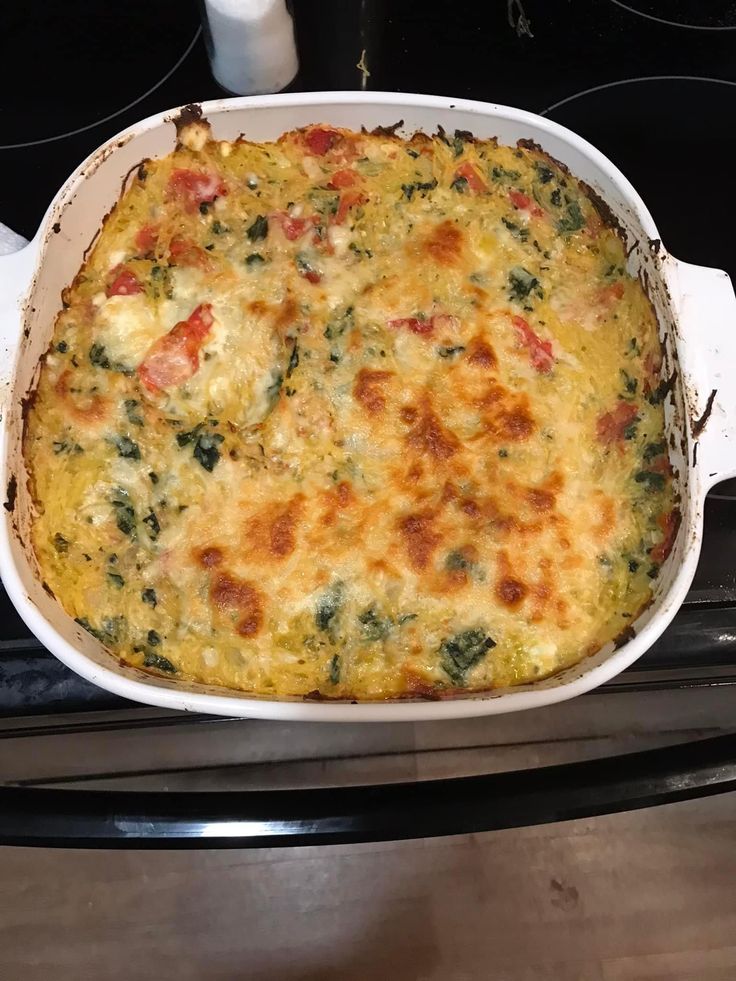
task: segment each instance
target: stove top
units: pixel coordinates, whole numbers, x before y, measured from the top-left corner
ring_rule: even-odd
[[[614,161],[632,181],[650,209],[668,248],[683,260],[725,268],[736,280],[736,246],[730,229],[719,217],[730,193],[735,144],[731,124],[736,111],[736,0],[591,0],[587,3],[503,0],[454,8],[439,0],[292,0],[301,68],[290,90],[359,89],[422,92],[478,99],[521,107],[548,116],[583,135]],[[68,0],[62,6],[46,3],[31,14],[20,4],[5,12],[0,50],[0,221],[31,238],[52,196],[78,162],[120,129],[156,111],[224,95],[210,74],[195,0],[133,0],[112,10],[90,0]],[[707,500],[703,553],[688,601],[669,632],[636,668],[676,661],[692,672],[736,659],[736,481],[718,486]],[[114,701],[72,676],[35,642],[0,590],[0,713],[94,707]]]

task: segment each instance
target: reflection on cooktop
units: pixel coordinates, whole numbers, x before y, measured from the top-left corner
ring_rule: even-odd
[[[708,0],[707,4],[699,0],[611,0],[618,6],[644,17],[669,25],[711,30],[736,30],[736,2],[732,0]]]
[[[728,187],[732,178],[733,136],[724,122],[736,115],[736,83],[705,79],[669,77],[624,80],[582,91],[546,109],[543,114],[579,133],[612,159],[633,183],[652,213],[666,247],[677,257],[696,263],[724,268],[736,279],[736,247],[728,223],[719,220],[719,188]]]
[[[3,104],[0,149],[38,145],[82,131],[114,117],[141,101],[171,75],[192,48],[199,31],[199,20],[194,5],[168,3],[169,12],[164,29],[152,29],[149,7],[143,4],[110,5],[76,0],[72,17],[68,3],[48,3],[35,6],[32,13],[22,4],[5,4],[3,11],[3,27],[0,37],[0,92],[22,91],[22,95]],[[18,52],[23,52],[23,72],[19,79]]]

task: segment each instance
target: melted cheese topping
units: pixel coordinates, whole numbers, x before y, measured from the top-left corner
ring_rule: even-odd
[[[38,503],[33,539],[44,578],[71,615],[131,665],[264,695],[310,695],[370,699],[484,689],[529,682],[575,663],[620,633],[651,597],[650,584],[672,543],[678,520],[664,438],[657,324],[641,285],[626,273],[623,245],[576,180],[534,147],[509,148],[463,134],[401,138],[316,127],[287,134],[274,144],[216,143],[203,138],[167,157],[142,165],[65,298],[28,422],[25,449]]]

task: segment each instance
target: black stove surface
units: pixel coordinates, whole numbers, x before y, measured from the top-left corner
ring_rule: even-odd
[[[582,134],[621,167],[645,200],[668,248],[681,259],[724,268],[736,279],[736,244],[723,212],[731,207],[731,171],[736,149],[732,123],[736,111],[736,0],[524,0],[501,0],[453,8],[441,0],[292,0],[301,68],[290,90],[357,89],[422,92],[490,101],[540,112]],[[177,105],[224,95],[210,74],[195,0],[135,0],[109,9],[86,0],[48,1],[30,13],[19,4],[5,13],[0,49],[0,221],[31,238],[52,196],[74,167],[101,143],[136,120]],[[736,660],[736,491],[725,484],[716,488],[707,501],[703,553],[688,601],[663,639],[640,663],[660,666],[673,660],[692,669]],[[0,713],[98,706],[115,701],[72,676],[34,641],[0,590]]]

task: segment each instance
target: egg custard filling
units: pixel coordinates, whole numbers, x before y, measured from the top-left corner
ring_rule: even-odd
[[[273,143],[216,142],[201,120],[183,131],[175,153],[141,163],[64,298],[27,421],[24,447],[36,503],[32,540],[43,579],[71,616],[125,663],[153,672],[259,695],[379,700],[394,697],[435,697],[533,682],[576,663],[622,633],[651,598],[652,582],[673,544],[679,518],[664,433],[662,355],[654,311],[639,281],[627,272],[624,245],[585,186],[530,142],[511,147],[460,132],[402,138],[392,130],[358,133],[321,125],[287,133]]]

